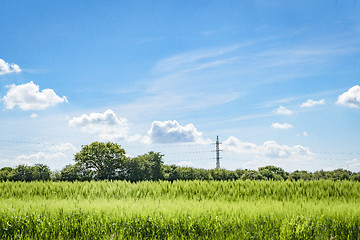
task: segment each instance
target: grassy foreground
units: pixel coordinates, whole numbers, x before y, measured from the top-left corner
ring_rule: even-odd
[[[360,239],[360,183],[344,181],[339,182],[327,181],[292,182],[266,181],[230,181],[226,182],[204,181],[146,182],[131,183],[122,181],[104,182],[0,182],[0,239]]]

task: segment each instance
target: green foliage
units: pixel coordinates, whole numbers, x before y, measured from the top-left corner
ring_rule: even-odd
[[[164,179],[163,170],[163,163],[162,159],[163,155],[154,152],[150,152],[144,155],[140,155],[134,158],[127,160],[126,167],[126,179],[131,181],[152,180],[159,180]]]
[[[288,177],[290,175],[281,168],[273,166],[264,166],[266,167],[262,167],[258,168],[259,173],[267,180],[286,180]]]
[[[262,180],[265,178],[261,175],[262,174],[258,172],[253,170],[249,170],[247,171],[246,171],[242,174],[241,179],[242,180]]]
[[[14,170],[10,167],[4,167],[0,169],[0,181],[5,181],[9,179],[12,171]]]
[[[127,159],[125,155],[125,151],[119,144],[109,142],[105,143],[99,142],[94,142],[89,145],[82,146],[82,148],[80,152],[76,154],[74,159],[77,164],[82,166],[85,169],[90,171],[95,179],[103,180],[104,179],[123,179],[125,174],[125,163]]]
[[[1,169],[0,172],[0,180],[3,181],[9,180],[12,181],[35,181],[33,180],[42,181],[47,181],[51,179],[51,175],[52,173],[49,167],[43,164],[36,164],[33,166],[19,165],[15,168],[6,167]]]
[[[311,180],[312,178],[312,173],[308,173],[308,172],[303,170],[301,171],[295,170],[297,171],[292,172],[289,176],[288,179],[292,181],[305,180]]]
[[[94,172],[88,169],[87,170],[84,164],[76,164],[72,165],[70,164],[68,165],[67,165],[61,170],[60,175],[60,180],[67,181],[88,181],[94,178]]]
[[[33,179],[45,181],[46,180],[50,180],[51,176],[51,171],[49,167],[43,164],[35,164],[32,168],[31,166],[32,171]]]

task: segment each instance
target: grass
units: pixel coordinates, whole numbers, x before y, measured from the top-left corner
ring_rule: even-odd
[[[118,181],[112,182],[104,181],[102,182],[4,182],[0,183],[0,239],[7,239],[206,239],[360,239],[360,183],[344,181],[340,182],[324,181],[295,182],[243,181],[216,182],[210,181],[145,182],[133,183]]]

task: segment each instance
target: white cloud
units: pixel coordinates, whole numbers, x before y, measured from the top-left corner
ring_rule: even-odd
[[[317,105],[321,105],[325,104],[325,100],[324,99],[318,100],[320,101],[315,101],[311,99],[308,99],[306,102],[302,103],[301,107],[311,107]]]
[[[73,118],[69,121],[69,125],[75,127],[80,127],[81,131],[92,134],[97,134],[100,139],[109,141],[113,140],[126,138],[128,135],[128,123],[126,118],[118,118],[114,112],[110,109],[102,113],[92,113],[89,115],[83,114],[82,116]]]
[[[307,137],[309,134],[308,133],[304,131],[303,134],[303,136]]]
[[[359,108],[360,106],[360,87],[359,85],[355,85],[346,92],[340,95],[336,103],[339,104],[352,108]]]
[[[280,115],[291,115],[293,112],[285,107],[283,106],[279,106],[281,107],[277,108],[275,112]]]
[[[222,143],[224,150],[234,152],[240,154],[244,154],[251,155],[255,157],[260,158],[265,157],[273,159],[278,158],[287,158],[306,159],[310,159],[313,154],[309,148],[300,145],[290,146],[284,145],[280,145],[274,141],[267,141],[262,145],[257,145],[253,143],[245,142],[240,141],[240,140],[233,136],[232,136]]]
[[[256,144],[248,142],[243,142],[233,136],[230,136],[227,140],[223,142],[222,146],[224,147],[224,150],[228,150],[229,151],[238,153],[243,154],[257,154],[258,152],[258,147]]]
[[[12,109],[17,106],[22,110],[42,110],[60,103],[67,102],[66,96],[60,97],[51,89],[45,89],[39,92],[39,86],[35,84],[31,81],[31,82],[24,84],[18,86],[14,84],[7,86],[10,88],[6,95],[2,99],[5,104],[7,109]]]
[[[17,74],[17,72],[21,72],[21,71],[20,67],[16,64],[12,63],[13,64],[10,64],[6,62],[2,59],[0,59],[0,75],[16,72]]]
[[[50,146],[48,149],[52,151],[63,152],[73,152],[77,151],[77,149],[73,144],[69,143],[62,143],[64,144],[59,144]]]
[[[38,116],[38,114],[34,113],[33,113],[29,116],[32,118],[37,118]]]
[[[202,133],[197,131],[197,130],[193,124],[188,124],[184,126],[180,125],[176,120],[172,121],[163,121],[165,122],[157,121],[153,121],[151,128],[148,132],[149,138],[150,138],[150,142],[155,143],[172,143],[191,142],[195,142],[200,143],[206,141],[202,139]]]
[[[294,126],[288,123],[282,123],[284,124],[276,123],[272,123],[272,128],[281,129],[286,129],[293,128]]]
[[[300,145],[297,145],[290,147],[286,145],[280,145],[278,144],[274,141],[266,141],[262,147],[263,150],[264,148],[265,156],[272,158],[283,158],[304,157],[308,157],[312,155],[312,154],[309,148],[304,147]]]

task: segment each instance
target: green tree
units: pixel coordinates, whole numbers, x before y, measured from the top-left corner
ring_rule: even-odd
[[[242,175],[240,179],[243,180],[263,180],[264,178],[260,173],[254,170],[245,170],[245,171]]]
[[[125,165],[127,158],[125,155],[125,151],[119,144],[109,142],[105,143],[101,142],[94,142],[89,145],[82,146],[82,148],[80,152],[76,154],[74,159],[76,163],[92,173],[95,179],[103,180],[104,179],[122,179],[126,176]]]
[[[288,180],[294,181],[303,180],[312,180],[312,173],[306,172],[308,171],[303,170],[301,171],[297,170],[293,172],[289,175]]]
[[[126,179],[131,181],[152,180],[159,180],[164,179],[163,167],[162,154],[153,152],[147,153],[128,160],[126,164],[126,171],[127,175]]]
[[[13,170],[13,168],[9,167],[4,167],[0,169],[0,181],[5,181],[10,179],[10,176]]]
[[[352,172],[348,170],[341,169],[337,169],[335,170],[334,170],[330,172],[331,176],[331,179],[334,180],[349,180],[352,175]]]
[[[165,165],[164,168],[164,178],[167,180],[172,181],[179,180],[180,178],[180,170],[178,166],[174,165]]]
[[[313,173],[313,178],[314,180],[327,179],[331,178],[331,175],[329,171],[319,170],[321,171],[317,171]]]
[[[259,173],[266,179],[271,180],[269,179],[276,180],[285,180],[288,178],[289,174],[279,167],[268,165],[270,166],[260,167],[258,169]]]
[[[49,167],[47,165],[41,164],[35,164],[35,166],[31,167],[32,173],[33,177],[32,175],[33,180],[38,180],[45,181],[50,180],[51,175],[51,171]]]
[[[13,170],[11,174],[10,179],[10,180],[15,181],[30,181],[34,180],[33,175],[34,177],[33,170],[30,166],[23,165],[19,165],[14,169]]]
[[[353,181],[357,181],[360,182],[360,172],[356,173],[353,173],[351,177],[352,182]]]
[[[60,180],[65,181],[86,181],[90,180],[94,178],[94,173],[90,170],[86,169],[84,165],[75,163],[74,165],[70,164],[66,165],[60,172]]]

